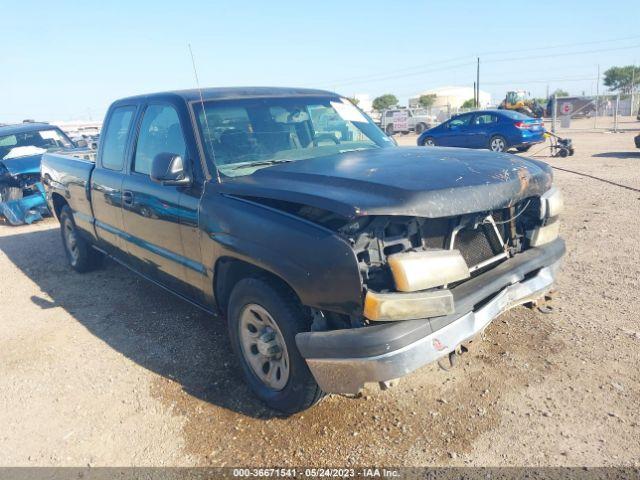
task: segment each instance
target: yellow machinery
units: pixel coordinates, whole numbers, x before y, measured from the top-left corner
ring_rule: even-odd
[[[508,91],[505,98],[497,108],[517,111],[531,117],[539,118],[543,116],[545,110],[536,101],[529,98],[529,93],[523,90],[519,90],[515,91]]]

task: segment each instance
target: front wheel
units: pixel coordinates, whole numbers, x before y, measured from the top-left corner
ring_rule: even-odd
[[[232,346],[239,359],[246,381],[256,396],[271,408],[287,414],[292,414],[307,409],[321,399],[323,394],[297,348],[295,341],[296,334],[310,329],[311,320],[295,296],[285,287],[263,278],[247,278],[238,282],[231,294],[228,310],[228,327]]]
[[[389,136],[392,136],[395,132],[393,124],[388,124],[385,129],[385,133]]]
[[[495,152],[503,152],[507,150],[507,143],[505,138],[501,136],[497,135],[492,137],[491,138],[489,144],[490,151],[491,150]]]
[[[99,267],[104,256],[92,247],[81,235],[74,222],[72,212],[69,206],[65,205],[61,209],[59,217],[63,244],[68,261],[71,267],[79,273],[84,273]]]
[[[426,137],[423,142],[423,146],[425,146],[432,147],[436,145],[433,137]]]
[[[423,123],[418,123],[415,128],[415,133],[419,135],[420,134],[426,130],[426,125]]]

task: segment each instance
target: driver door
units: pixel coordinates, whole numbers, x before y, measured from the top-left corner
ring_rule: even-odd
[[[473,114],[469,113],[454,117],[448,122],[442,135],[438,140],[438,145],[454,147],[462,147],[469,148],[471,141],[471,133],[469,129],[470,124]]]
[[[151,180],[150,173],[152,160],[158,153],[174,153],[187,160],[187,151],[182,129],[176,109],[170,104],[151,104],[146,106],[140,124],[138,136],[136,140],[129,172],[125,177],[122,188],[124,229],[126,233],[127,261],[138,271],[173,290],[192,298],[195,294],[188,285],[187,265],[191,265],[184,251],[181,233],[181,222],[189,213],[182,207],[183,203],[182,198],[185,187],[164,185]]]

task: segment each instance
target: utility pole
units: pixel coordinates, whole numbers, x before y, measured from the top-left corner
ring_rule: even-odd
[[[594,128],[597,128],[597,122],[599,106],[599,95],[600,73],[600,66],[598,63],[597,68],[596,90],[596,98],[595,111],[594,124]]]
[[[634,100],[635,84],[635,58],[634,60],[632,70],[631,90],[630,107],[630,115],[633,116],[634,108],[635,104]]]
[[[477,91],[476,96],[476,108],[479,108],[480,104],[480,85],[479,81],[480,73],[480,60],[478,56],[477,59],[477,72],[476,87]]]
[[[474,102],[474,106],[478,107],[476,106],[478,105],[477,94],[477,88],[476,83],[474,80],[473,87],[473,92],[474,96],[473,98]]]

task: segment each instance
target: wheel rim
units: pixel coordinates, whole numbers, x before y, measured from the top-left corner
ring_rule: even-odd
[[[70,221],[66,221],[64,225],[64,233],[65,245],[69,254],[71,258],[71,262],[74,266],[77,262],[79,257],[79,250],[77,242],[77,237],[73,226]]]
[[[504,140],[500,138],[493,138],[491,142],[491,150],[499,152],[503,151],[505,146]]]
[[[239,330],[239,337],[243,355],[255,376],[266,386],[275,391],[280,391],[285,387],[288,381],[290,372],[290,363],[284,338],[276,322],[266,309],[256,304],[248,304],[243,309],[240,315]]]
[[[435,145],[433,139],[428,139],[425,141],[425,145],[428,146],[433,146]]]

